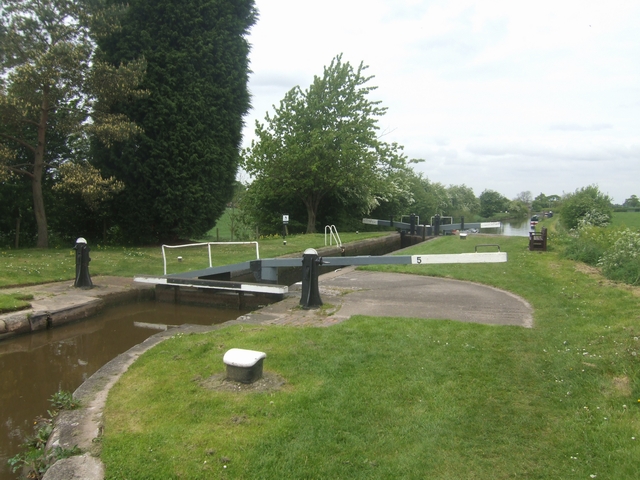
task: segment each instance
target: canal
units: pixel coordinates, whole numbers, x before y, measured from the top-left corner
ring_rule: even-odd
[[[494,234],[499,234],[507,236],[518,236],[527,237],[532,230],[530,226],[530,220],[527,218],[524,219],[503,221],[500,228],[486,229],[481,229],[481,233]]]
[[[12,473],[7,460],[22,451],[21,445],[25,437],[33,434],[33,420],[39,416],[46,416],[51,407],[48,400],[57,390],[73,391],[101,367],[120,354],[159,331],[140,324],[179,325],[187,323],[205,325],[217,324],[234,319],[247,312],[239,309],[228,310],[153,302],[149,301],[108,308],[91,319],[2,341],[0,347],[0,479],[16,479],[18,475]]]

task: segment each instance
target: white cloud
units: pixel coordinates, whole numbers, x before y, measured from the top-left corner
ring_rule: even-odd
[[[335,0],[257,0],[260,17],[249,39],[252,44],[250,89],[254,109],[246,119],[245,145],[253,138],[253,125],[295,85],[306,88],[336,54],[343,53],[346,61],[369,64],[374,84],[380,87],[371,95],[389,109],[380,124],[385,140],[402,143],[409,158],[424,158],[426,162],[415,167],[433,180],[447,185],[465,183],[478,194],[489,187],[511,198],[521,191],[559,193],[596,183],[618,202],[640,192],[640,150],[637,139],[640,128],[640,52],[640,3],[633,1],[541,1],[529,4],[511,1]]]

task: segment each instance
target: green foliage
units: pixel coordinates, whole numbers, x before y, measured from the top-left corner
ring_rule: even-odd
[[[26,470],[31,478],[41,479],[50,465],[46,457],[45,450],[47,441],[53,430],[53,424],[51,419],[41,419],[35,422],[34,431],[34,435],[26,438],[22,445],[24,451],[7,460],[8,464],[14,473],[19,471]]]
[[[120,30],[98,41],[101,57],[112,66],[143,55],[147,62],[147,72],[142,85],[150,94],[147,98],[118,102],[110,112],[128,114],[145,132],[130,141],[117,143],[110,150],[94,144],[94,160],[106,174],[124,182],[125,188],[113,202],[114,215],[124,235],[135,242],[169,241],[201,237],[213,227],[231,199],[239,158],[243,117],[250,107],[247,85],[249,45],[245,36],[257,19],[253,0],[236,0],[165,2],[135,0],[130,2]],[[112,5],[120,0],[109,0]]]
[[[504,212],[508,210],[510,202],[507,198],[494,190],[486,189],[481,194],[479,198],[480,204],[480,215],[485,218],[489,218],[498,213]]]
[[[514,200],[509,203],[508,211],[511,217],[516,218],[521,218],[527,216],[529,212],[529,208],[527,204],[520,200]]]
[[[79,408],[80,404],[77,400],[75,400],[71,392],[59,390],[59,391],[53,394],[49,401],[51,405],[56,411],[63,410],[71,410]]]
[[[54,426],[53,419],[61,409],[74,409],[80,407],[70,392],[57,391],[49,400],[55,410],[49,412],[49,418],[38,418],[34,423],[34,435],[26,438],[22,444],[24,451],[9,459],[8,463],[14,473],[22,470],[26,471],[26,478],[42,479],[48,468],[58,460],[83,453],[78,447],[66,448],[56,446],[50,450],[46,449],[47,442],[53,431]]]
[[[536,196],[531,205],[532,211],[537,212],[542,212],[548,210],[554,210],[558,208],[562,199],[557,195],[550,195],[548,196],[542,193],[541,193],[537,196]]]
[[[457,218],[461,216],[467,216],[468,219],[471,215],[479,213],[480,209],[480,201],[475,195],[472,189],[463,184],[461,185],[452,185],[448,187],[447,192],[450,199],[450,209],[443,213],[446,215],[453,216]]]
[[[558,240],[564,244],[564,255],[570,259],[583,262],[595,267],[602,256],[612,244],[615,237],[615,232],[609,229],[587,224],[583,224],[578,228],[563,236]]]
[[[63,163],[71,160],[70,154],[76,141],[90,135],[106,143],[125,138],[138,129],[125,116],[106,114],[103,109],[116,98],[136,97],[144,93],[134,89],[144,72],[144,62],[133,60],[116,68],[108,68],[93,55],[96,36],[115,28],[114,15],[107,15],[98,3],[57,0],[42,2],[35,0],[5,0],[2,6],[3,13],[0,28],[0,41],[4,48],[0,61],[0,116],[2,123],[0,130],[0,180],[12,175],[22,175],[32,183],[33,211],[37,226],[37,246],[48,248],[48,229],[43,188],[47,176]],[[52,138],[54,146],[65,146],[67,156],[62,156],[49,143]]]
[[[613,280],[620,281],[633,285],[640,285],[640,232],[627,229],[615,232],[613,245],[602,255],[598,262],[598,266],[600,266],[604,275]]]
[[[613,211],[610,197],[602,193],[596,185],[592,185],[575,190],[574,193],[568,194],[563,197],[560,212],[561,221],[564,227],[568,229],[573,229],[577,227],[581,218],[589,214],[589,222],[596,222],[600,225],[610,221]]]
[[[631,195],[631,197],[626,199],[624,203],[623,202],[623,206],[627,207],[631,207],[635,208],[640,207],[640,199],[636,196],[638,195]]]
[[[382,199],[388,202],[392,196],[404,194],[405,190],[401,177],[392,174],[406,168],[406,160],[399,145],[381,143],[378,138],[378,120],[387,110],[377,101],[370,100],[369,95],[376,88],[368,85],[372,77],[364,75],[367,67],[362,64],[355,68],[338,54],[324,70],[322,77],[317,76],[305,92],[298,86],[290,90],[272,115],[267,113],[264,124],[256,122],[256,140],[244,156],[244,168],[256,178],[249,188],[256,200],[253,205],[259,204],[263,198],[272,198],[282,204],[283,200],[296,199],[305,206],[307,217],[306,233],[315,233],[319,206],[327,197],[355,206],[354,214],[368,213]]]

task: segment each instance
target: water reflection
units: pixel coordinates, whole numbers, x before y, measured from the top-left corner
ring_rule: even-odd
[[[0,479],[17,478],[8,467],[7,460],[21,451],[20,446],[25,435],[33,434],[33,420],[38,416],[46,416],[50,405],[48,400],[57,390],[73,391],[103,365],[118,355],[156,333],[157,329],[135,327],[134,323],[178,325],[187,323],[205,325],[217,324],[237,317],[248,312],[240,310],[226,310],[151,302],[144,302],[111,308],[88,320],[3,341],[0,345]]]
[[[530,222],[528,218],[524,218],[516,220],[516,219],[504,221],[503,220],[502,225],[500,228],[488,229],[481,229],[481,233],[500,234],[507,236],[520,236],[527,237],[532,230],[530,226]]]

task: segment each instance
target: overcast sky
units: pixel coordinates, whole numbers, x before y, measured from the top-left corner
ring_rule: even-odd
[[[262,120],[294,85],[306,89],[338,53],[355,66],[364,61],[374,79],[369,83],[378,87],[370,96],[389,109],[380,122],[384,141],[402,144],[408,157],[426,160],[413,168],[435,182],[470,186],[478,197],[487,188],[512,198],[522,191],[561,195],[595,183],[618,204],[633,194],[640,195],[640,2],[611,0],[498,1],[354,0],[255,0],[260,16],[248,39],[252,45],[250,89],[253,108],[245,120],[244,142],[246,147],[254,137],[255,119]]]

